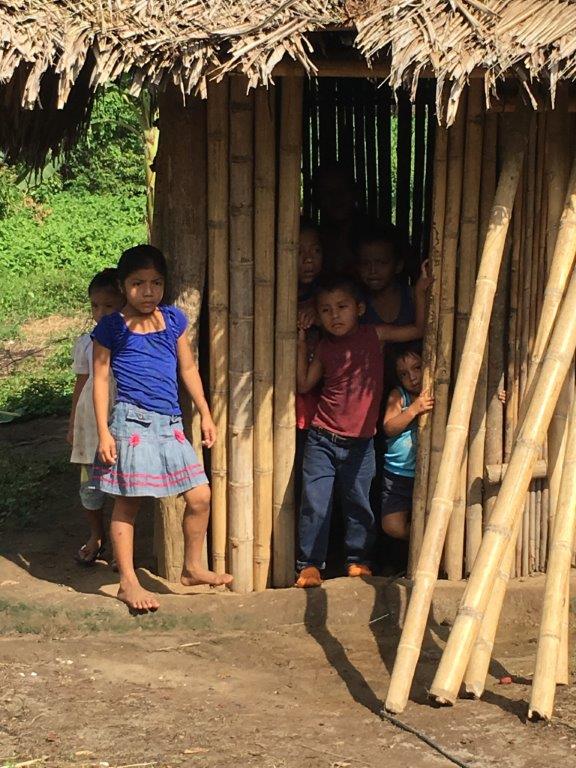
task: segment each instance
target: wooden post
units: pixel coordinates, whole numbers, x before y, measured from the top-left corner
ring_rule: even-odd
[[[301,78],[285,78],[281,86],[280,147],[277,235],[277,284],[275,340],[274,434],[273,531],[273,586],[284,587],[293,583],[295,567],[295,535],[293,473],[295,442],[296,328],[297,316],[297,259],[299,232],[299,210],[301,151],[302,83]]]
[[[453,502],[459,467],[466,441],[475,388],[485,348],[491,311],[509,223],[523,160],[525,131],[521,119],[519,124],[506,125],[509,150],[505,153],[479,269],[474,300],[459,373],[453,395],[441,464],[421,553],[414,579],[414,585],[398,650],[386,703],[386,708],[393,712],[401,712],[406,704],[424,634],[444,540]]]
[[[452,704],[455,700],[466,669],[482,617],[492,596],[496,575],[518,525],[533,467],[538,458],[541,444],[547,429],[565,377],[576,348],[576,271],[574,271],[557,319],[534,389],[534,393],[514,447],[508,471],[505,477],[479,552],[460,605],[459,611],[431,688],[431,696],[440,703]]]
[[[430,267],[433,280],[427,311],[427,319],[423,343],[423,390],[432,388],[436,369],[437,351],[437,338],[440,303],[444,224],[446,199],[447,149],[448,132],[444,127],[436,131],[434,155],[434,179],[430,244]],[[414,485],[408,571],[412,578],[419,557],[425,528],[426,509],[431,440],[432,420],[431,413],[419,416],[416,471]]]
[[[239,77],[232,77],[230,87],[230,282],[229,377],[228,483],[230,570],[234,578],[232,585],[234,591],[245,593],[253,590],[253,353],[254,305],[253,202],[253,94],[246,95],[246,81]]]
[[[565,603],[569,601],[569,579],[576,521],[576,405],[573,404],[571,410],[555,523],[549,555],[542,616],[532,689],[528,714],[529,718],[538,718],[550,719],[552,715],[561,642],[562,627],[566,610]]]
[[[255,208],[254,227],[255,249],[254,404],[254,590],[259,591],[266,589],[269,582],[271,559],[273,484],[273,404],[274,372],[274,326],[270,319],[274,317],[275,232],[275,172],[276,156],[275,111],[276,91],[258,88],[255,97]]]
[[[208,172],[207,176],[208,222],[208,286],[210,345],[210,405],[218,436],[211,455],[211,485],[212,489],[211,536],[212,568],[218,573],[224,573],[226,569],[227,513],[227,457],[228,377],[229,270],[228,263],[229,234],[228,230],[229,192],[229,79],[225,78],[220,84],[210,84],[207,105]]]
[[[206,102],[192,97],[184,107],[181,95],[174,87],[162,94],[159,100],[161,141],[165,150],[168,146],[171,150],[164,152],[163,189],[158,190],[162,205],[160,242],[169,264],[170,275],[169,296],[185,313],[189,322],[187,334],[193,350],[197,356],[198,326],[205,278],[207,246],[206,205]],[[171,581],[179,581],[183,562],[182,518],[184,511],[184,502],[179,496],[161,499],[156,503],[155,547],[160,575]],[[187,436],[192,439],[192,405],[188,398],[180,398]],[[201,445],[195,444],[198,455],[202,461]],[[159,177],[157,187],[163,181]]]

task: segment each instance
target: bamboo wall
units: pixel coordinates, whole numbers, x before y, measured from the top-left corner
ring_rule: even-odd
[[[311,192],[313,173],[318,164],[338,160],[353,165],[367,213],[395,221],[410,233],[417,253],[430,257],[435,280],[430,299],[425,340],[425,379],[434,389],[437,407],[421,421],[410,564],[416,561],[434,490],[446,434],[446,422],[470,316],[477,271],[503,160],[506,115],[486,111],[480,81],[472,81],[451,129],[436,128],[429,83],[420,85],[414,107],[403,96],[396,105],[386,88],[358,80],[282,78],[276,87],[246,94],[246,81],[233,77],[210,86],[203,124],[195,121],[195,106],[184,108],[176,97],[161,101],[161,124],[175,126],[162,137],[155,219],[156,240],[181,264],[179,236],[191,228],[206,232],[210,347],[210,400],[220,438],[211,455],[212,513],[209,548],[213,568],[233,572],[235,590],[242,592],[292,584],[295,559],[295,514],[292,479],[295,432],[296,263],[301,190],[303,212],[315,219],[317,213]],[[485,354],[480,369],[441,570],[449,579],[460,579],[470,572],[511,451],[537,356],[537,330],[572,162],[574,117],[560,108],[553,112],[528,114],[528,145],[502,260]],[[572,366],[528,493],[511,575],[523,576],[544,569],[559,487],[567,421],[574,390],[574,370]],[[179,277],[175,298],[184,304],[193,291],[203,291],[202,255],[191,250],[185,256],[195,266]],[[196,125],[195,147],[181,144],[176,128],[191,121]],[[206,202],[196,207],[193,218],[186,214],[191,198]],[[174,155],[167,139],[173,134],[181,149]],[[190,188],[185,200],[179,193],[181,176]],[[506,389],[505,406],[497,395]],[[167,574],[178,569],[165,563]]]

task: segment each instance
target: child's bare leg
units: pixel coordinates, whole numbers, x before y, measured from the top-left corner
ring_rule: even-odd
[[[82,558],[88,560],[98,553],[104,541],[105,535],[103,519],[103,509],[94,510],[84,509],[90,530],[90,535],[88,540],[82,549],[83,551]]]
[[[182,585],[191,586],[206,584],[214,586],[232,583],[233,577],[228,574],[218,574],[203,567],[202,562],[203,546],[207,529],[210,511],[210,501],[211,495],[209,486],[205,484],[191,489],[184,494],[186,505],[183,521],[184,549],[184,565],[181,578]]]
[[[382,517],[382,528],[385,533],[392,538],[402,540],[408,540],[410,535],[410,530],[409,515],[408,511],[399,511],[387,514]]]
[[[115,559],[120,577],[120,586],[118,592],[118,599],[127,604],[129,608],[141,611],[154,611],[158,609],[159,603],[156,597],[141,586],[136,575],[133,562],[134,524],[139,508],[140,500],[136,498],[116,497],[112,514],[110,533],[113,546]]]

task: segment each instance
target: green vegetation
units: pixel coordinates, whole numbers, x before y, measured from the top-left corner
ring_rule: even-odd
[[[23,169],[0,168],[0,345],[22,338],[22,325],[32,319],[55,315],[88,315],[86,287],[93,274],[106,266],[114,265],[123,249],[146,239],[144,154],[139,105],[116,87],[109,87],[97,99],[88,131],[75,149],[63,161],[45,169],[42,180],[27,178]],[[28,418],[68,410],[73,381],[70,365],[74,333],[54,343],[50,339],[50,352],[40,358],[30,357],[11,374],[0,376],[0,411],[15,411]]]

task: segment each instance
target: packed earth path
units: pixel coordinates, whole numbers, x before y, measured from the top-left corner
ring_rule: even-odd
[[[334,579],[315,590],[277,590],[244,596],[217,590],[186,590],[159,580],[151,571],[151,515],[144,512],[140,526],[137,559],[145,584],[160,593],[161,610],[153,615],[134,617],[113,597],[117,577],[103,560],[91,569],[79,569],[72,560],[83,529],[77,507],[75,470],[63,464],[43,490],[43,502],[27,526],[3,531],[0,541],[0,767],[17,765],[164,768],[171,766],[252,766],[259,768],[405,768],[455,765],[424,741],[380,717],[407,599],[407,585],[402,579]],[[576,766],[576,697],[571,687],[559,689],[553,724],[526,723],[543,581],[540,577],[512,585],[483,701],[459,700],[454,708],[436,709],[427,704],[427,692],[461,596],[461,584],[439,586],[411,699],[400,720],[434,741],[463,765],[526,768]],[[20,425],[4,426],[0,432],[0,450],[53,461],[66,456],[64,420],[46,419]]]

